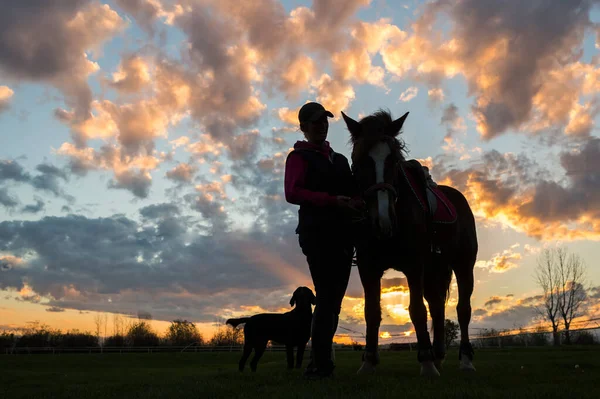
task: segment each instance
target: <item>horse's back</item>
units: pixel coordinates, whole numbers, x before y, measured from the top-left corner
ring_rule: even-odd
[[[444,185],[438,185],[438,187],[453,204],[457,212],[457,218],[460,250],[465,251],[465,250],[471,255],[476,256],[478,249],[478,245],[475,220],[472,210],[465,196],[458,190],[452,187]]]

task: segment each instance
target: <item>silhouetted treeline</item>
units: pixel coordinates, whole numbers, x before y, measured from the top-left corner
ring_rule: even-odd
[[[68,331],[64,333],[59,330],[53,330],[45,326],[40,327],[19,333],[9,332],[4,332],[0,333],[0,347],[2,350],[14,347],[49,347],[64,348],[87,347],[98,346],[98,338],[89,332],[82,332],[75,330]]]
[[[543,346],[552,345],[554,341],[552,333],[542,328],[538,328],[529,332],[522,329],[517,334],[509,334],[492,328],[490,329],[484,329],[479,332],[477,340],[482,347],[494,347],[505,346],[509,347],[530,346]],[[587,330],[582,330],[578,331],[570,331],[570,345],[596,345],[600,343],[596,335]],[[564,332],[559,332],[559,342],[567,345],[567,340]]]
[[[71,330],[66,332],[36,323],[27,328],[12,332],[0,332],[0,349],[2,353],[7,349],[18,347],[37,347],[68,348],[97,347],[101,346],[110,347],[147,347],[168,345],[177,346],[184,346],[192,344],[204,345],[204,340],[194,323],[184,320],[176,320],[172,322],[164,336],[159,336],[152,328],[149,322],[144,320],[140,320],[129,325],[122,334],[116,334],[103,338],[90,332],[83,332],[76,330]]]

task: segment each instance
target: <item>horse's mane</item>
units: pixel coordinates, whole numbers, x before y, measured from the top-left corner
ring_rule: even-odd
[[[354,148],[353,154],[364,154],[370,150],[376,143],[382,140],[388,140],[403,160],[408,153],[404,140],[398,137],[402,132],[401,128],[392,132],[389,128],[394,120],[389,110],[379,109],[379,110],[363,118],[358,122],[361,127],[361,135],[351,135],[350,142]]]

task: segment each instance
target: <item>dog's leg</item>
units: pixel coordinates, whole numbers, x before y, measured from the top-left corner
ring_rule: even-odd
[[[305,351],[306,343],[300,343],[298,346],[297,351],[296,364],[296,368],[301,368],[303,360],[304,353]]]
[[[239,362],[239,372],[243,372],[245,365],[245,364],[249,357],[252,351],[252,347],[250,343],[246,342],[245,342],[242,356]]]
[[[288,369],[293,369],[294,367],[294,348],[292,345],[288,344],[287,346],[286,344],[286,353]]]
[[[257,365],[260,359],[264,353],[265,352],[268,341],[264,341],[257,344],[254,349],[255,349],[255,353],[250,363],[251,370],[255,373],[257,369]]]

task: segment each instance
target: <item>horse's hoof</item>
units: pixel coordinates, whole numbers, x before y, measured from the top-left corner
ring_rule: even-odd
[[[460,361],[459,366],[459,370],[466,372],[474,372],[477,370],[476,369],[470,360],[465,356]]]
[[[424,377],[438,377],[441,375],[440,374],[435,366],[433,361],[423,361],[421,364],[421,371],[420,375]]]
[[[376,366],[371,363],[367,361],[363,361],[361,366],[357,372],[357,374],[361,375],[374,374],[376,370]]]

